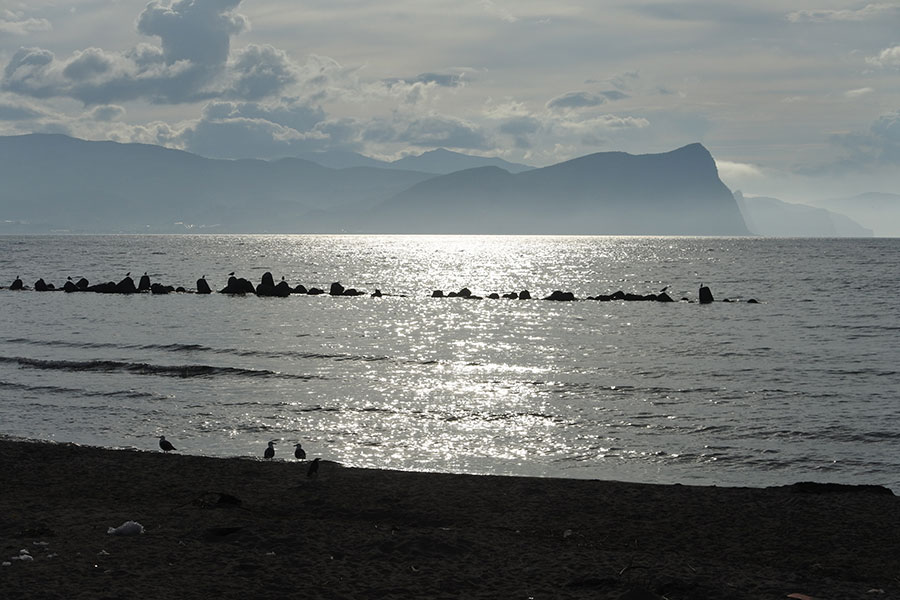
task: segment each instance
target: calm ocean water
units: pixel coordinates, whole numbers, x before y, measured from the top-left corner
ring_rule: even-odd
[[[883,484],[900,492],[900,326],[895,301],[900,274],[900,239],[800,239],[613,237],[272,236],[192,236],[0,237],[0,285],[7,287],[19,275],[29,287],[40,277],[61,287],[68,275],[97,283],[148,272],[154,281],[191,288],[202,274],[219,290],[232,270],[256,283],[267,270],[291,283],[326,288],[333,280],[369,292],[379,288],[385,298],[294,295],[285,299],[185,294],[128,296],[0,291],[0,434],[108,446],[157,450],[157,436],[164,434],[185,454],[260,457],[267,441],[276,440],[277,458],[290,459],[293,444],[300,440],[310,455],[364,467],[726,485],[774,485],[804,480]],[[620,291],[646,294],[668,286],[670,296],[695,300],[701,282],[710,286],[718,301],[711,305],[688,303],[431,299],[431,290],[468,288],[481,295],[527,289],[538,298],[558,289],[583,297]]]

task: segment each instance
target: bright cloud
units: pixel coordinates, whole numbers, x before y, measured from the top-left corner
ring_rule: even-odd
[[[49,31],[52,30],[52,25],[47,19],[26,17],[23,12],[14,12],[8,9],[0,10],[0,34],[6,34],[22,36],[35,32]]]
[[[881,67],[895,67],[900,66],[900,46],[894,46],[883,50],[876,56],[866,58],[866,60],[869,64]]]

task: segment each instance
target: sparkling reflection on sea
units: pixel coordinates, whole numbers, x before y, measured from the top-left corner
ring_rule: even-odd
[[[893,287],[900,278],[900,240],[621,237],[461,236],[0,236],[0,285],[6,287],[19,275],[29,287],[40,277],[61,287],[67,276],[101,282],[148,273],[154,281],[191,288],[202,274],[218,290],[232,271],[257,283],[266,270],[290,283],[324,288],[334,281],[368,292],[358,297],[292,295],[288,299],[186,294],[130,296],[0,291],[0,434],[155,451],[157,436],[164,434],[184,453],[220,456],[261,456],[268,440],[276,440],[277,458],[290,459],[293,443],[302,442],[308,454],[364,467],[730,485],[773,485],[807,479],[887,485],[900,492],[900,406],[897,399],[900,348]],[[527,289],[537,299],[559,289],[581,298],[621,291],[648,294],[666,287],[672,298],[695,300],[701,283],[712,286],[715,304],[429,298],[433,290],[454,291],[466,286],[479,296]]]

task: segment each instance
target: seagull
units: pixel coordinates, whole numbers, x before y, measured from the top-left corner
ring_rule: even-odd
[[[126,277],[130,277],[130,272],[127,272],[126,275]]]
[[[294,456],[298,459],[302,460],[306,458],[306,453],[303,449],[301,444],[297,443],[296,445],[295,443],[295,449]]]
[[[666,286],[660,290],[660,293],[666,292],[666,291],[669,287],[668,285]]]
[[[270,441],[264,453],[264,458],[269,459],[273,458],[275,454],[274,443],[273,441]]]
[[[171,442],[167,441],[164,435],[159,437],[159,446],[164,452],[168,452],[176,449]]]
[[[310,464],[307,473],[307,477],[310,478],[314,477],[318,474],[319,464],[320,458],[315,458]]]
[[[234,273],[233,271],[229,273],[229,276],[233,276],[235,275],[235,271]]]

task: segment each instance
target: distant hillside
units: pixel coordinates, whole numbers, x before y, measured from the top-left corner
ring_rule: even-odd
[[[492,165],[438,176],[406,169],[362,167],[334,169],[294,157],[275,161],[210,159],[158,146],[84,141],[60,135],[0,136],[0,233],[29,233],[61,230],[75,232],[168,232],[191,231],[228,232],[541,233],[739,235],[748,233],[733,196],[719,179],[712,157],[699,143],[668,153],[636,156],[619,152],[598,153],[544,168],[513,173]],[[445,164],[474,158],[436,150],[402,164]]]
[[[432,174],[447,174],[461,170],[489,166],[495,166],[513,173],[529,170],[535,167],[506,161],[496,157],[482,157],[468,155],[443,149],[437,149],[414,156],[408,156],[392,162],[377,160],[354,152],[338,151],[307,152],[295,157],[310,161],[329,168],[340,169],[355,167],[367,167],[406,170]]]
[[[458,171],[475,168],[488,167],[497,167],[512,173],[518,173],[534,169],[529,166],[510,162],[494,157],[480,157],[467,155],[443,149],[436,149],[417,156],[408,156],[391,163],[391,167],[436,174],[448,174]]]
[[[272,162],[253,160],[212,160],[184,152],[149,145],[83,141],[60,135],[27,135],[0,138],[0,233],[64,230],[76,232],[160,232],[194,230],[230,232],[316,232],[318,225],[307,216],[310,211],[350,207],[357,211],[368,208],[427,178],[429,174],[373,168],[331,169],[301,159],[285,159]]]
[[[869,192],[850,197],[829,199],[815,203],[821,206],[847,215],[864,226],[873,230],[875,235],[881,237],[900,237],[900,194]]]
[[[632,155],[620,152],[598,153],[544,168],[513,174],[495,167],[472,169],[434,178],[418,184],[375,207],[358,225],[361,231],[451,233],[666,234],[683,235],[745,235],[749,233],[732,194],[720,180],[712,157],[701,144],[693,144],[665,154]]]
[[[870,237],[874,234],[871,229],[866,228],[844,215],[824,209],[801,204],[789,203],[773,198],[744,196],[738,190],[734,195],[746,223],[752,233],[763,236],[782,237]]]

